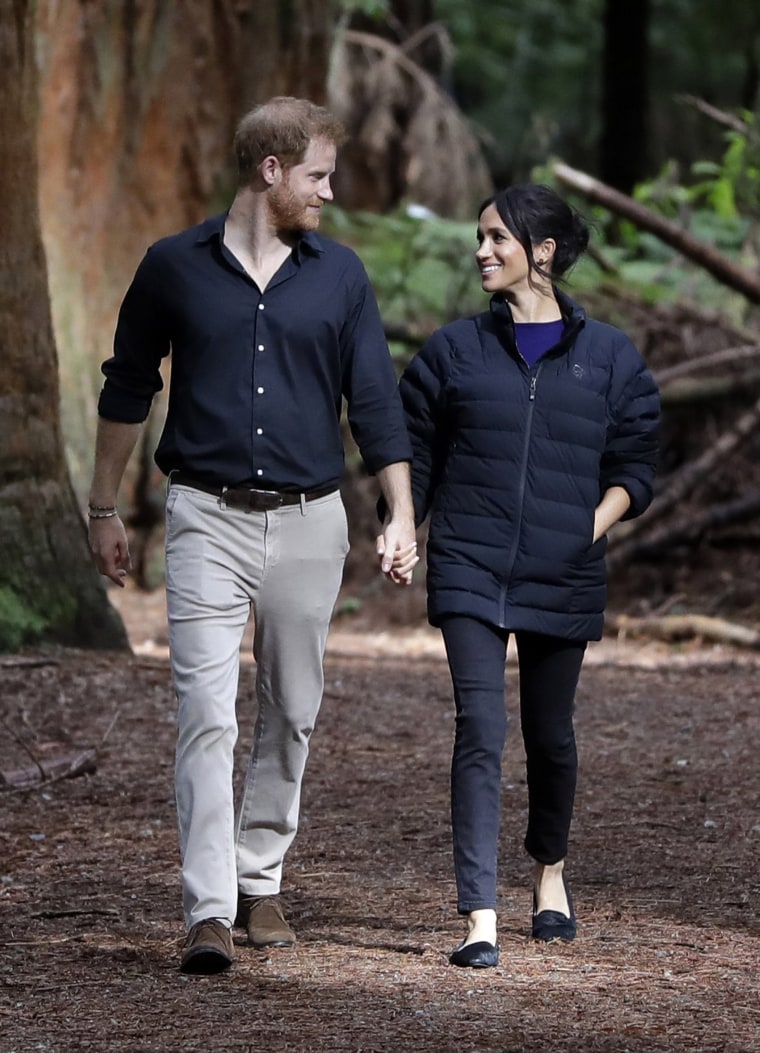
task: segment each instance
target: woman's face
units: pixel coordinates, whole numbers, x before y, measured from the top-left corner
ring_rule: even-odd
[[[478,267],[480,271],[483,289],[490,294],[501,292],[514,291],[527,286],[530,270],[524,248],[505,225],[499,214],[495,204],[491,204],[481,214],[478,226],[478,236],[479,247],[475,254]]]

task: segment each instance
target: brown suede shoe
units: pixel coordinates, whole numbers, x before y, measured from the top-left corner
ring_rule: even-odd
[[[289,947],[295,944],[296,936],[285,920],[279,896],[246,896],[240,892],[239,897],[237,922],[246,927],[250,944],[257,948],[272,947]]]
[[[233,962],[235,958],[231,934],[228,928],[221,922],[215,919],[207,919],[193,925],[187,936],[183,950],[180,967],[182,972],[193,974],[216,974],[228,968]]]

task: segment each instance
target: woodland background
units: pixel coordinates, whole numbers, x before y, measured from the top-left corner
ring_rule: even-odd
[[[81,517],[91,466],[101,361],[108,356],[119,301],[148,243],[226,206],[235,190],[229,143],[237,119],[249,106],[275,93],[302,94],[329,105],[345,119],[353,137],[341,155],[326,232],[356,246],[371,273],[399,369],[437,324],[484,306],[472,263],[474,213],[478,202],[497,185],[531,178],[553,183],[587,213],[596,229],[593,250],[574,275],[570,291],[592,311],[630,331],[662,384],[665,419],[657,501],[646,517],[612,536],[611,618],[686,615],[685,623],[657,623],[657,631],[694,634],[693,614],[737,618],[754,632],[760,486],[757,479],[758,275],[760,11],[740,0],[694,0],[482,2],[474,6],[452,0],[287,0],[254,3],[243,0],[3,0],[0,4],[0,81],[5,109],[0,116],[0,348],[0,542],[0,646],[11,649],[45,639],[83,644],[124,645],[124,633],[89,562]],[[137,588],[160,586],[163,481],[151,461],[165,406],[158,398],[120,499],[132,537]],[[353,549],[339,612],[374,615],[388,603],[368,554],[373,532],[373,482],[366,480],[347,436],[348,466],[344,495],[351,512]],[[423,576],[388,616],[403,621],[423,618]]]
[[[760,7],[740,0],[362,0],[0,0],[0,652],[0,1047],[4,1053],[175,1050],[471,1053],[749,1053],[758,1049],[760,722],[757,700],[760,556],[759,132]],[[399,369],[435,325],[484,305],[472,259],[477,203],[496,185],[529,178],[550,181],[584,210],[595,226],[593,250],[572,276],[570,291],[594,313],[629,330],[660,380],[665,413],[656,500],[646,516],[611,537],[608,636],[589,649],[577,698],[580,777],[569,864],[580,938],[568,946],[530,941],[530,866],[520,844],[527,811],[520,735],[510,735],[505,752],[499,888],[501,964],[486,977],[447,965],[462,928],[453,903],[447,794],[454,705],[439,634],[424,627],[424,563],[412,588],[399,591],[381,580],[373,553],[374,491],[347,437],[346,498],[353,546],[326,656],[326,689],[303,795],[301,830],[287,861],[284,894],[299,940],[293,951],[258,953],[236,932],[237,963],[221,978],[186,978],[176,970],[182,939],[172,765],[176,708],[166,650],[161,531],[164,485],[151,460],[164,406],[159,399],[121,494],[137,564],[128,589],[105,591],[89,556],[83,519],[101,376],[120,299],[147,244],[228,204],[234,189],[229,143],[239,114],[275,92],[309,96],[341,112],[353,136],[341,157],[326,231],[356,247],[370,271]],[[240,661],[238,771],[252,745],[255,674],[248,631]],[[509,655],[505,698],[514,714],[516,667]]]

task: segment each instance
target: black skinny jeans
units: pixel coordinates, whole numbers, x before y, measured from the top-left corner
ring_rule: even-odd
[[[456,711],[455,739],[451,773],[451,809],[458,912],[464,915],[475,909],[496,908],[497,858],[500,811],[501,763],[507,728],[504,679],[508,632],[471,617],[450,615],[441,625],[453,683]],[[518,652],[521,726],[526,755],[529,810],[525,849],[536,861],[549,865],[565,858],[573,809],[577,771],[577,757],[573,725],[574,697],[587,643],[518,631],[515,635]]]

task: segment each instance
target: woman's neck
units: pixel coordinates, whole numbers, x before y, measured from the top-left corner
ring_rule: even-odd
[[[550,322],[560,320],[562,315],[552,287],[547,282],[547,286],[533,287],[527,290],[511,291],[505,293],[505,297],[510,306],[514,323],[533,323]]]

